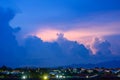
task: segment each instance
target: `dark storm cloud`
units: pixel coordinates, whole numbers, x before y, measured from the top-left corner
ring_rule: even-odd
[[[89,54],[89,50],[82,44],[78,44],[78,43],[74,41],[70,41],[65,38],[62,36],[61,35],[63,34],[59,34],[58,37],[57,41],[51,42],[43,42],[40,38],[33,36],[27,37],[25,40],[25,44],[24,46],[26,50],[28,55],[27,55],[30,60],[33,59],[33,60],[36,59],[43,59],[43,62],[40,64],[46,64],[57,65],[55,64],[60,65],[64,65],[70,63],[68,64],[73,63],[74,63],[74,59],[76,62],[80,62],[75,60],[85,60],[86,57],[90,56]],[[38,65],[37,63],[36,65]]]
[[[21,29],[20,27],[17,27],[12,30],[16,33],[22,30]]]
[[[18,43],[16,39],[15,32],[15,31],[19,31],[18,30],[14,30],[10,25],[9,22],[10,24],[10,22],[14,17],[16,13],[11,9],[8,9],[10,8],[5,9],[1,7],[0,8],[0,59],[1,59],[0,61],[1,65],[5,64],[10,65],[14,65],[20,62],[19,61],[19,60],[22,56],[23,58],[24,53],[24,49],[18,45]]]
[[[76,41],[71,41],[65,38],[63,34],[58,34],[58,37],[56,41],[50,42],[45,42],[39,38],[35,36],[30,36],[25,38],[24,40],[24,44],[21,46],[19,46],[15,36],[17,33],[15,32],[18,32],[22,29],[18,27],[13,29],[10,25],[10,21],[14,18],[16,13],[12,10],[10,9],[6,9],[0,8],[0,60],[1,65],[4,64],[11,65],[9,66],[20,65],[38,65],[42,66],[61,65],[77,63],[83,62],[87,62],[96,61],[90,54],[90,50],[85,47],[84,44],[80,44]],[[107,55],[111,54],[111,49],[110,51],[111,45],[108,41],[104,41],[102,42],[98,40],[100,39],[96,39],[95,43],[94,44],[95,49],[97,49],[97,55],[101,58],[98,58],[102,61],[101,59],[109,59],[109,57],[105,58],[106,56]],[[104,55],[105,57],[103,57]],[[110,58],[112,58],[111,56]],[[96,58],[96,55],[95,56]]]
[[[105,39],[109,41],[111,45],[111,49],[112,53],[116,55],[120,55],[120,34],[116,34],[114,35],[104,36],[104,40]]]
[[[0,56],[2,60],[0,60],[1,62],[4,61],[6,60],[4,59],[9,59],[15,55],[16,50],[18,46],[17,42],[15,38],[15,36],[13,30],[9,24],[10,20],[13,19],[14,15],[15,17],[15,12],[13,10],[9,9],[4,9],[0,7],[0,50],[1,56]]]
[[[69,54],[71,54],[83,57],[87,57],[89,54],[89,50],[82,44],[80,44],[76,41],[72,41],[68,40],[63,36],[65,35],[61,33],[56,35],[58,35],[57,41],[58,43],[61,47],[63,49],[64,53]]]
[[[39,63],[38,63],[34,65],[39,65],[44,66],[45,63],[48,67],[49,66],[52,65],[50,64],[55,65],[60,63],[59,59],[60,61],[60,56],[62,61],[62,57],[64,57],[62,54],[61,49],[57,43],[55,42],[44,42],[39,38],[34,36],[30,36],[26,38],[25,41],[24,46],[26,50],[27,54],[28,61],[29,60],[33,60],[33,61],[37,59],[41,59]],[[32,64],[34,64],[33,62]],[[48,64],[50,65],[47,65]]]
[[[43,42],[40,38],[33,36],[27,37],[23,46],[19,46],[17,41],[16,38],[15,34],[18,34],[15,32],[17,32],[21,29],[19,28],[13,29],[9,24],[10,21],[14,18],[15,14],[15,12],[14,11],[10,9],[6,9],[0,8],[0,42],[0,51],[1,65],[3,64],[12,65],[10,66],[21,65],[40,65],[38,64],[47,66],[52,65],[61,65],[73,63],[76,62],[73,60],[77,60],[79,62],[80,59],[81,61],[81,58],[76,59],[77,56],[84,57],[86,57],[86,55],[89,55],[89,52],[86,47],[82,44],[79,45],[77,42],[71,41],[68,40],[63,37],[58,36],[58,41],[52,42]],[[60,41],[62,43],[57,43]],[[49,65],[47,65],[48,63]]]
[[[93,44],[94,49],[96,50],[96,54],[92,56],[92,55],[90,59],[92,59],[93,63],[94,61],[96,62],[101,62],[101,61],[119,60],[119,58],[120,58],[119,53],[117,53],[115,54],[115,52],[119,51],[119,50],[115,50],[119,48],[114,48],[114,46],[117,46],[114,42],[112,44],[111,42],[110,39],[113,39],[112,36],[109,36],[109,38],[108,37],[103,38],[105,39],[104,41],[99,39],[99,38],[96,38],[94,44]],[[113,52],[113,49],[115,49]],[[110,39],[109,39],[110,38]],[[114,40],[113,40],[114,41]],[[119,44],[118,44],[119,45]],[[114,51],[115,51],[115,52]],[[96,60],[96,61],[95,61]]]
[[[110,49],[111,45],[107,40],[103,41],[100,41],[99,38],[96,38],[94,43],[94,47],[96,50],[96,54],[98,55],[102,55],[107,56],[111,55],[111,50]]]
[[[94,44],[93,48],[94,47],[97,51],[96,54],[106,56],[115,56],[113,55],[117,56],[115,55],[119,56],[120,54],[120,42],[119,44],[120,40],[120,35],[119,34],[115,34],[113,35],[105,36],[103,37],[104,41],[99,40],[101,39],[96,38]]]

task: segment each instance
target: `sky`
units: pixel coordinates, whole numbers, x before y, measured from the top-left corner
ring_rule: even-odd
[[[112,60],[120,58],[120,4],[119,6],[120,2],[119,0],[28,0],[0,0],[0,56],[0,65],[6,65],[14,67],[17,66],[37,66],[46,67],[66,65],[74,64],[87,63],[95,63],[99,62]]]

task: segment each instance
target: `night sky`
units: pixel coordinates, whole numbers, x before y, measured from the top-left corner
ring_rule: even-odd
[[[120,56],[120,0],[0,0],[0,66],[5,65],[14,67],[25,66],[34,66],[47,67],[67,65],[85,63],[83,64],[90,63],[95,63],[113,60],[119,60]]]

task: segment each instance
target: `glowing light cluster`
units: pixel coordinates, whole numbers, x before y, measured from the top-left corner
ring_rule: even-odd
[[[44,80],[48,80],[48,75],[44,75],[43,78]]]
[[[23,74],[22,79],[27,79],[27,77],[28,76],[24,75]]]

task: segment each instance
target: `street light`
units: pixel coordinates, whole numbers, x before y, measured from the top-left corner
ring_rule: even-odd
[[[47,80],[48,78],[47,74],[46,76],[45,74],[43,77],[44,80]]]

